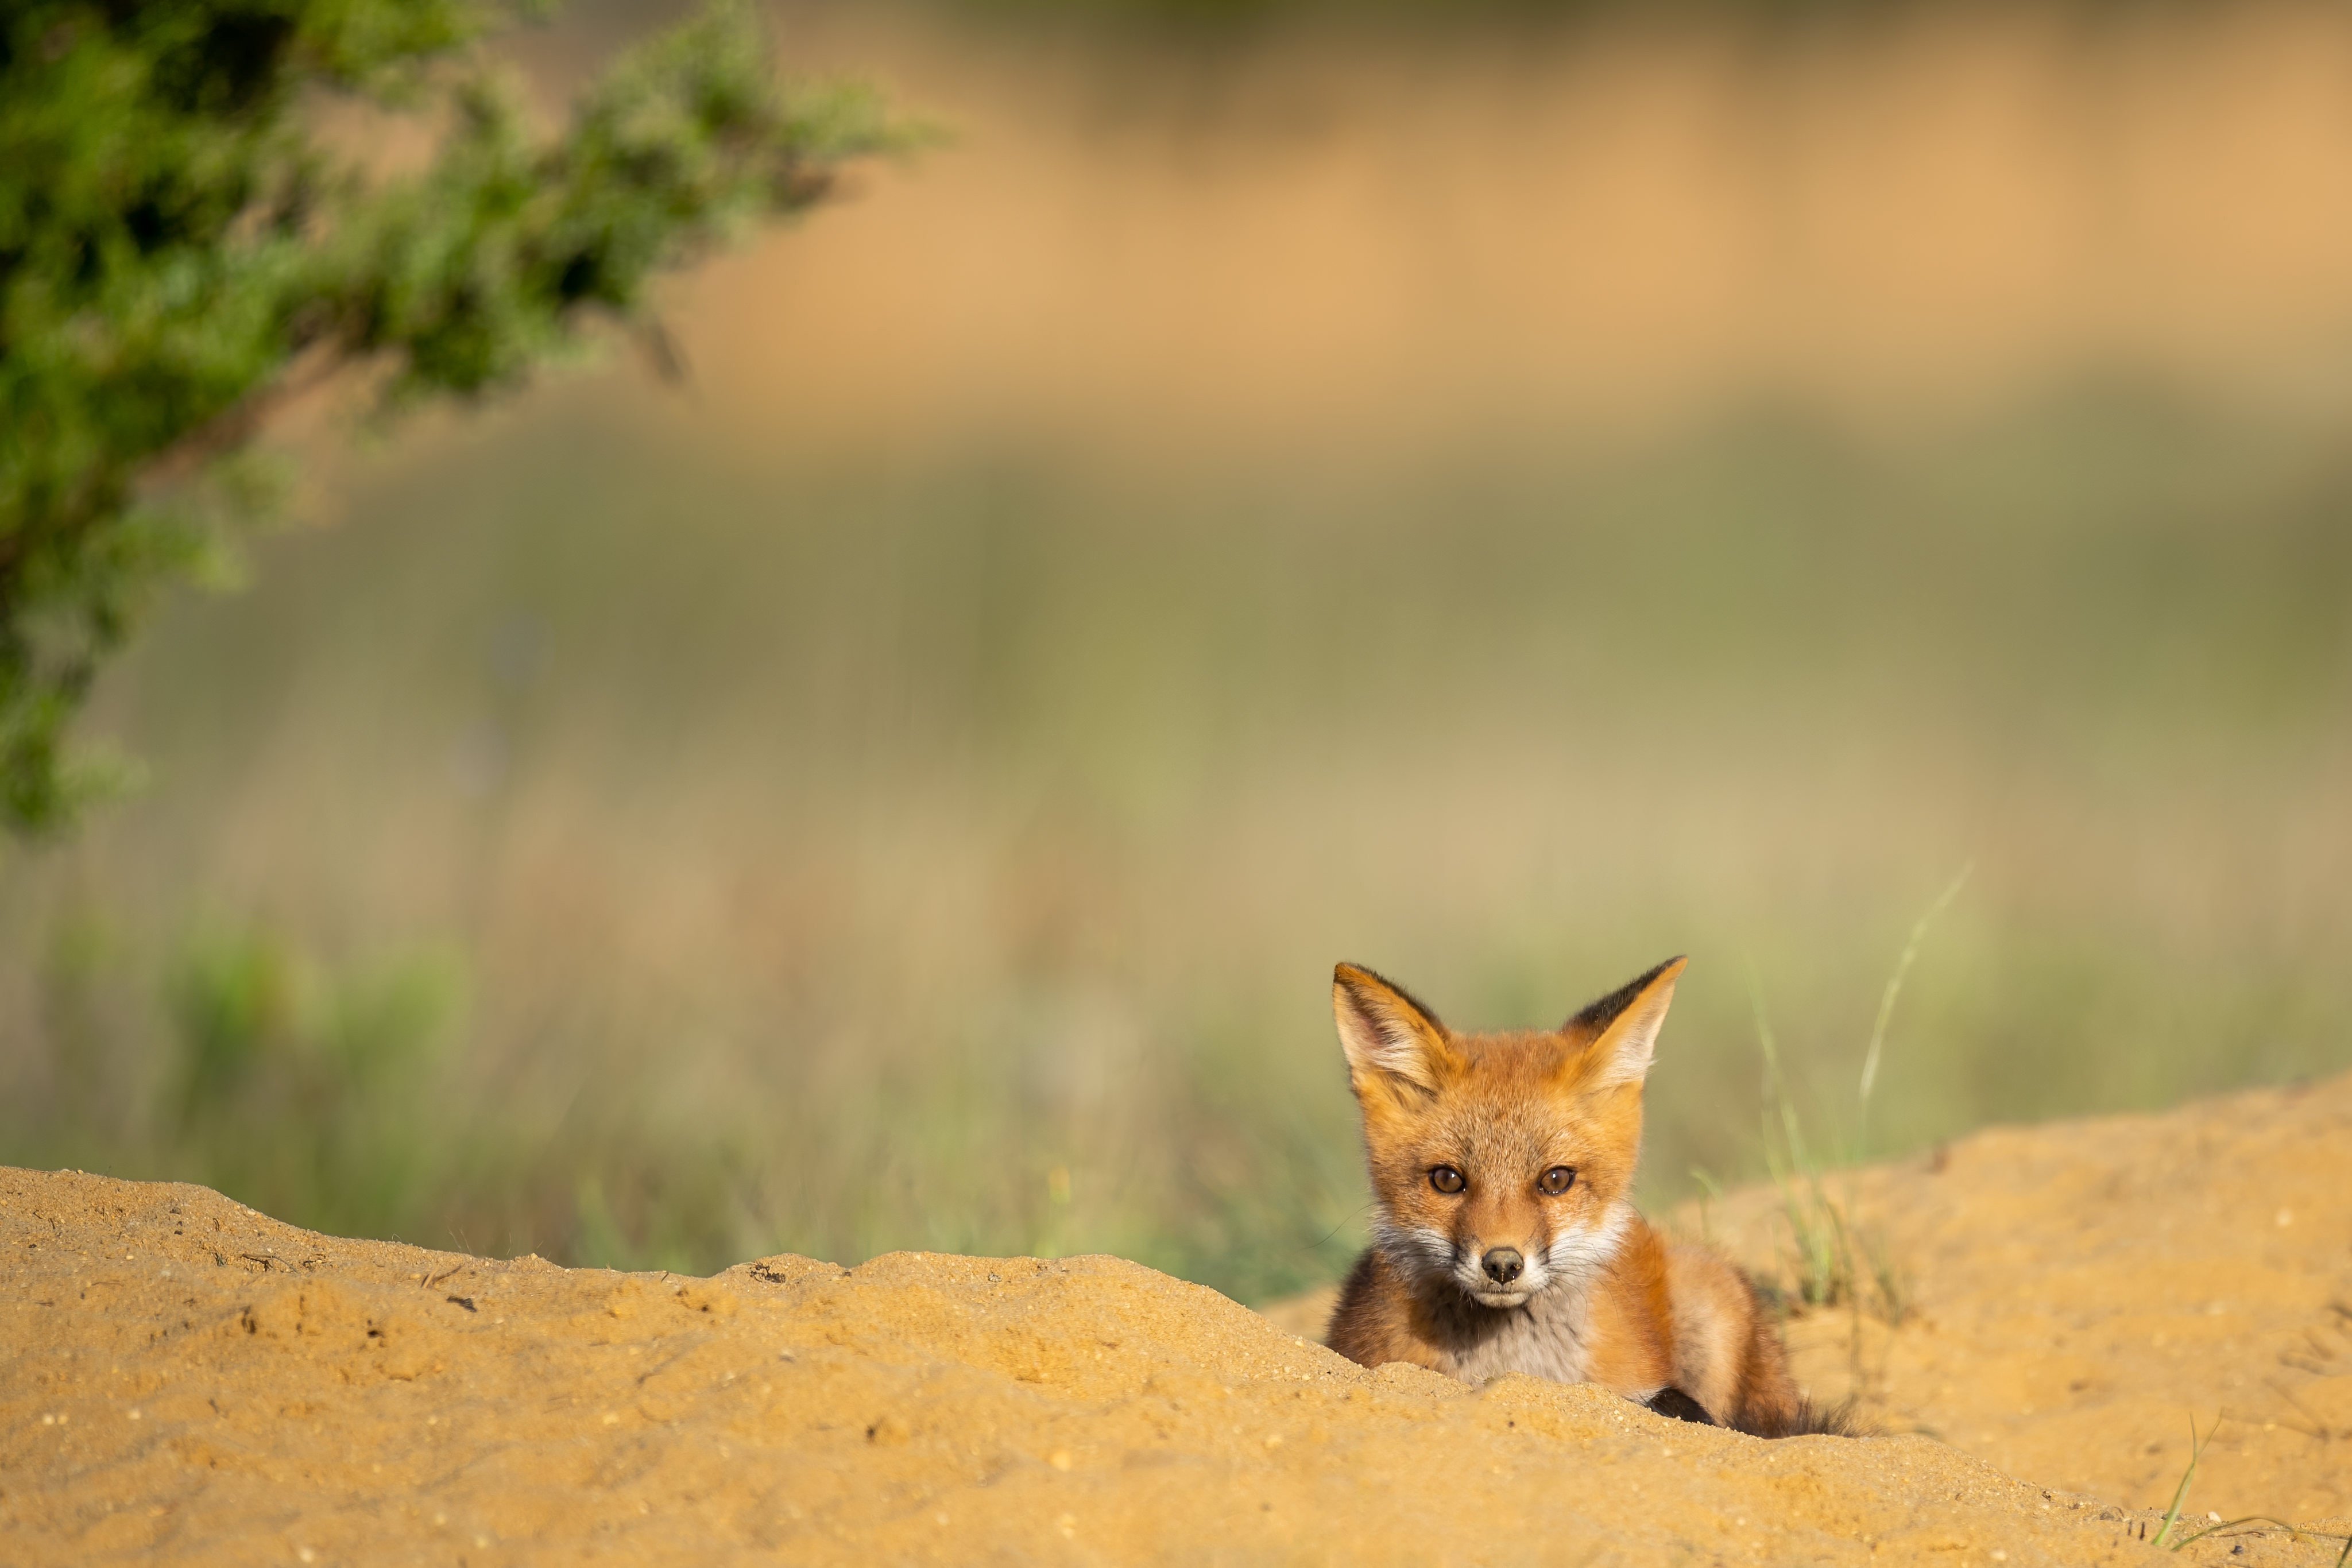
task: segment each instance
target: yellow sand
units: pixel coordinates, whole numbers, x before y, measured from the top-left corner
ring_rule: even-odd
[[[1940,1160],[1858,1177],[1858,1202],[1913,1277],[1914,1318],[1864,1339],[1865,1403],[1886,1424],[1944,1433],[1770,1443],[1658,1418],[1599,1392],[1512,1379],[1477,1392],[1408,1368],[1365,1372],[1213,1292],[1111,1258],[995,1260],[897,1253],[851,1270],[791,1258],[761,1260],[706,1281],[503,1262],[300,1232],[201,1188],[0,1169],[0,1241],[9,1260],[0,1336],[0,1538],[8,1563],[212,1563],[818,1562],[2106,1563],[2170,1561],[2138,1540],[2158,1480],[2178,1477],[2189,1412],[2231,1411],[2190,1506],[2344,1514],[2352,1454],[2352,1344],[2331,1301],[2352,1301],[2352,1079],[2303,1093],[2255,1093],[2172,1114],[1980,1134]],[[2336,1543],[2274,1533],[2192,1545],[2188,1562],[2332,1563]],[[1835,1318],[1800,1319],[1801,1364],[1818,1386],[1849,1362]],[[1743,1195],[1712,1221],[1769,1248],[1759,1198]]]

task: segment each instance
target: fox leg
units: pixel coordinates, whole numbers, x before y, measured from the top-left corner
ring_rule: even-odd
[[[1728,1262],[1706,1249],[1677,1246],[1669,1251],[1668,1278],[1675,1329],[1675,1383],[1720,1423],[1771,1437],[1786,1431],[1796,1416],[1800,1401],[1789,1373],[1778,1327],[1762,1310],[1748,1281]]]

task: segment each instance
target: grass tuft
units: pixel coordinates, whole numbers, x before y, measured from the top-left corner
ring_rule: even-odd
[[[1832,1166],[1806,1136],[1765,1004],[1759,977],[1749,966],[1750,1009],[1765,1069],[1764,1157],[1790,1233],[1798,1301],[1810,1307],[1851,1306],[1858,1318],[1866,1310],[1891,1325],[1901,1322],[1908,1311],[1907,1291],[1900,1270],[1879,1232],[1858,1228],[1851,1219],[1851,1194],[1843,1202],[1831,1195],[1824,1175]],[[1864,1053],[1858,1091],[1854,1134],[1838,1164],[1852,1167],[1866,1155],[1869,1109],[1877,1086],[1895,1008],[1932,924],[1958,897],[1975,868],[1972,862],[1958,872],[1916,920],[1881,997]]]

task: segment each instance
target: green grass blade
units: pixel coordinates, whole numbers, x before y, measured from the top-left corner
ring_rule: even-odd
[[[2294,1537],[2311,1533],[2287,1521],[2270,1516],[2246,1516],[2213,1523],[2172,1542],[2168,1549],[2178,1551],[2193,1542],[2217,1533],[2247,1525],[2261,1524],[2274,1526],[2287,1531]],[[2352,1538],[2347,1538],[2347,1550],[2352,1550]]]
[[[2202,1449],[2219,1426],[2218,1416],[2215,1426],[2200,1437],[2191,1417],[2192,1451],[2189,1460],[2179,1483],[2154,1543],[2159,1547],[2165,1546],[2176,1524],[2197,1470]]]
[[[1968,862],[1916,920],[1884,991],[1865,1054],[1859,1084],[1859,1115],[1856,1134],[1857,1152],[1865,1147],[1869,1107],[1883,1058],[1886,1034],[1902,986],[1917,956],[1930,925],[1952,904],[1972,874],[1975,862]]]

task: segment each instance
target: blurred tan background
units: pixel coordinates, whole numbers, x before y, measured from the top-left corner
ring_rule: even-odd
[[[0,863],[0,1159],[204,1180],[297,1223],[491,1250],[706,1268],[767,1250],[1118,1250],[1255,1300],[1333,1276],[1361,1240],[1364,1192],[1326,995],[1334,959],[1374,964],[1465,1026],[1547,1023],[1673,951],[1695,956],[1651,1088],[1650,1201],[1762,1170],[1760,1011],[1819,1147],[1850,1158],[1909,1151],[1986,1121],[2152,1103],[2352,1063],[2352,22],[2326,6],[1980,7],[1262,15],[1244,24],[843,3],[774,13],[793,68],[870,75],[952,139],[674,285],[665,309],[688,379],[666,385],[633,346],[481,417],[367,435],[332,407],[291,423],[307,526],[260,543],[244,591],[181,600],[108,684],[93,727],[146,761],[148,785],[67,842]],[[546,90],[666,13],[605,5],[512,46]],[[1966,866],[1969,880],[1919,941],[1865,1114],[1861,1055],[1915,921]]]
[[[1906,417],[1978,413],[2095,363],[2300,406],[2341,397],[2352,220],[2336,196],[2352,148],[2346,22],[2329,6],[2079,7],[1949,6],[1780,26],[1683,12],[1675,22],[1304,26],[1214,47],[947,27],[866,7],[785,12],[795,59],[878,75],[958,132],[960,145],[845,213],[728,266],[689,289],[702,366],[754,440],[913,443],[1038,437],[1166,455],[1201,442],[1284,461],[1349,443],[1571,442],[1653,437],[1735,397],[1791,395],[1881,429]]]

